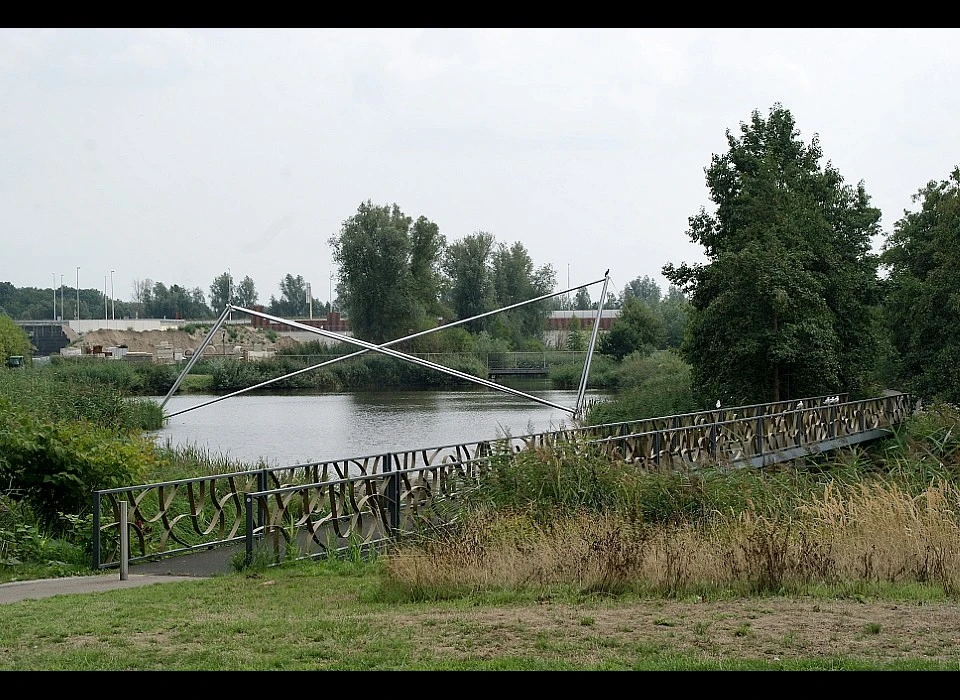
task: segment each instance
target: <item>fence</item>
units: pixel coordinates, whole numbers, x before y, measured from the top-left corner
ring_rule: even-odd
[[[362,544],[369,545],[410,530],[416,524],[435,520],[468,485],[475,488],[494,456],[581,439],[612,457],[646,468],[689,468],[718,463],[740,466],[762,466],[883,436],[906,418],[910,404],[906,394],[850,402],[841,394],[837,403],[818,397],[793,400],[593,426],[568,428],[520,436],[504,435],[498,439],[209,476],[94,492],[94,567],[99,569],[119,565],[120,501],[128,502],[132,562],[246,540],[249,553],[253,537],[273,542],[275,548],[299,541],[306,551],[316,553]]]

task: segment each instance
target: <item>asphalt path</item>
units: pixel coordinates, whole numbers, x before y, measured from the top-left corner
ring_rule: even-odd
[[[119,569],[113,569],[94,575],[32,580],[0,584],[0,604],[17,602],[22,600],[47,598],[60,595],[84,594],[172,582],[202,579],[232,571],[231,562],[236,553],[242,550],[243,544],[204,550],[158,560],[129,564],[126,579],[121,578]]]

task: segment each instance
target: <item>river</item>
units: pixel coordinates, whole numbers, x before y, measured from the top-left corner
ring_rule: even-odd
[[[169,418],[163,429],[152,432],[159,445],[192,446],[226,458],[253,465],[262,460],[272,467],[493,439],[506,433],[517,435],[546,431],[573,424],[568,412],[524,398],[482,387],[457,390],[412,390],[299,394],[241,394]],[[574,407],[577,391],[549,389],[549,383],[525,383],[514,388],[561,406]],[[173,395],[164,408],[168,414],[208,402],[216,396],[196,394]],[[606,392],[587,391],[587,400],[606,397]],[[152,397],[159,403],[164,397]]]

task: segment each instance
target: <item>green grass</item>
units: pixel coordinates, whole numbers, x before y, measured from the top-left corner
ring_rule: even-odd
[[[833,656],[768,654],[766,658],[739,656],[722,644],[748,642],[754,634],[751,623],[736,621],[735,633],[716,634],[713,625],[686,619],[625,619],[600,629],[601,621],[615,619],[620,606],[640,605],[655,611],[664,601],[555,594],[534,601],[527,596],[480,595],[448,601],[411,602],[380,595],[381,574],[376,562],[301,563],[198,580],[16,602],[2,606],[0,670],[937,670],[956,669],[956,661],[904,657],[894,660],[851,655]],[[700,646],[683,645],[681,626],[687,625]],[[868,624],[856,630],[861,635],[876,636],[880,626]],[[703,603],[692,602],[689,609],[692,616]],[[636,635],[638,627],[648,630],[642,638]]]

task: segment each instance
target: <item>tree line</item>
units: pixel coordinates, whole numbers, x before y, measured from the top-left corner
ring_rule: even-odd
[[[704,249],[705,263],[666,263],[661,270],[670,285],[665,295],[649,276],[632,280],[619,295],[609,293],[604,308],[621,308],[621,315],[601,340],[600,351],[616,359],[674,347],[690,368],[691,385],[701,405],[732,405],[842,392],[862,394],[888,387],[909,391],[924,399],[960,402],[960,181],[960,167],[943,180],[931,180],[912,197],[918,211],[904,211],[888,233],[880,230],[881,211],[872,205],[863,180],[852,186],[823,155],[817,134],[805,143],[790,111],[776,102],[765,116],[755,109],[737,132],[727,129],[727,151],[713,155],[704,170],[712,208],[703,207],[688,219],[687,236]],[[497,241],[490,232],[478,231],[448,243],[436,224],[424,216],[410,217],[396,204],[377,205],[368,199],[329,240],[339,272],[336,306],[348,316],[356,336],[379,343],[552,293],[557,277],[551,265],[536,265],[522,243]],[[253,280],[246,276],[237,284],[227,271],[211,284],[209,306],[202,290],[138,280],[134,301],[116,305],[122,315],[210,318],[229,300],[244,307],[258,303]],[[598,306],[584,287],[571,297],[556,297],[466,324],[445,350],[468,337],[514,350],[541,349],[545,315],[552,309],[586,309]],[[0,311],[14,318],[49,318],[52,290],[18,289],[0,282]],[[287,274],[266,308],[275,315],[301,317],[308,311],[304,277]],[[93,317],[105,299],[96,290],[80,290],[82,316]],[[585,334],[573,327],[568,343],[582,348]],[[870,245],[875,236],[884,239],[879,254]]]

